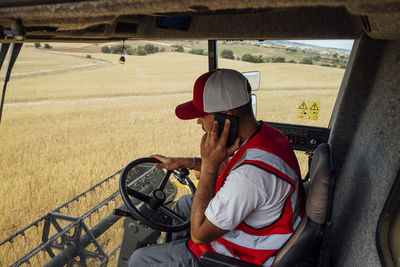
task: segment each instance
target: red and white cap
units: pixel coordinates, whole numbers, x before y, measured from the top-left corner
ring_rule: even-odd
[[[193,100],[182,104],[176,107],[175,112],[177,117],[183,120],[193,119],[204,116],[208,114],[237,108],[249,102],[250,98],[248,90],[248,81],[241,73],[230,69],[218,69],[206,73],[200,76],[195,82],[193,92]]]

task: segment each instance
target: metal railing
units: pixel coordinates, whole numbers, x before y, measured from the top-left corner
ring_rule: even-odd
[[[34,227],[38,228],[40,223],[44,223],[42,234],[42,242],[36,247],[12,264],[11,266],[19,266],[25,263],[30,265],[30,259],[38,253],[44,251],[52,258],[45,266],[61,266],[71,262],[75,265],[86,266],[87,259],[92,258],[100,261],[99,266],[106,266],[109,258],[117,252],[120,247],[120,243],[107,255],[101,247],[101,245],[95,240],[119,220],[121,217],[112,213],[102,220],[91,229],[85,224],[84,220],[88,218],[93,214],[99,211],[101,207],[108,206],[111,201],[115,201],[115,197],[120,194],[117,190],[82,215],[78,217],[67,215],[60,212],[62,208],[68,208],[71,203],[78,201],[92,191],[113,179],[122,172],[122,169],[115,173],[51,211],[7,238],[0,242],[0,247],[7,243],[13,243],[15,238],[19,236],[25,236],[25,232]],[[90,251],[85,249],[90,244],[94,245],[96,251]],[[50,228],[56,229],[56,233],[50,236]],[[67,226],[61,227],[62,222],[68,222]],[[80,260],[73,259],[79,255]],[[55,250],[60,251],[56,256]]]

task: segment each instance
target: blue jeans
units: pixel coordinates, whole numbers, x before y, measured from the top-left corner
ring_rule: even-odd
[[[191,252],[187,246],[187,241],[190,237],[190,230],[172,233],[171,237],[172,241],[162,244],[137,249],[131,256],[129,260],[129,267],[200,267],[199,262],[195,255]],[[174,208],[175,212],[176,212],[185,218],[190,218],[190,211],[193,199],[192,195],[184,195],[179,199]]]

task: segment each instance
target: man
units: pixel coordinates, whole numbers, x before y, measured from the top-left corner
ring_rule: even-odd
[[[130,259],[130,266],[137,266],[145,264],[152,266],[199,266],[198,259],[202,253],[208,250],[214,251],[260,265],[271,266],[275,254],[289,238],[300,222],[304,209],[303,192],[297,160],[286,137],[280,132],[264,123],[257,122],[253,114],[250,98],[250,86],[246,78],[237,71],[226,69],[218,69],[204,74],[197,79],[194,86],[193,100],[178,106],[175,111],[179,119],[196,119],[205,132],[200,145],[201,159],[181,158],[170,158],[159,155],[152,155],[163,163],[155,166],[169,169],[188,168],[199,170],[200,174],[198,186],[193,199],[186,197],[177,202],[176,211],[183,216],[190,216],[190,239],[178,234],[173,242],[137,250]],[[214,120],[216,112],[238,117],[238,136],[233,145],[226,147],[231,121],[227,119],[221,135],[218,134],[218,122]]]

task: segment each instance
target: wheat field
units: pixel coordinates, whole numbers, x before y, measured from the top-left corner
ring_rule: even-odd
[[[8,87],[0,130],[0,209],[2,213],[0,220],[0,241],[121,168],[134,159],[155,153],[173,156],[199,156],[199,141],[203,133],[195,121],[181,121],[174,116],[175,105],[191,99],[193,83],[198,76],[208,70],[207,57],[188,54],[167,52],[144,56],[128,56],[125,64],[118,64],[118,55],[92,53],[90,58],[85,57],[88,53],[59,52],[35,48],[27,44],[22,50],[20,57],[16,64]],[[322,126],[328,126],[330,117],[344,70],[309,65],[268,63],[259,64],[219,59],[219,66],[244,71],[259,70],[261,74],[261,87],[257,92],[257,119],[282,122]],[[21,256],[29,250],[30,239],[24,238],[19,246],[10,244],[0,247],[0,266],[11,264],[17,258],[16,253]],[[320,119],[316,121],[307,121],[296,118],[299,100],[317,101],[321,103]],[[86,198],[85,202],[79,204],[79,210],[83,212],[118,188],[117,178],[109,187]],[[305,157],[300,154],[302,173],[306,171]],[[59,46],[82,46],[82,44],[60,44]],[[45,256],[37,262],[48,260]],[[0,76],[5,74],[3,69]]]

